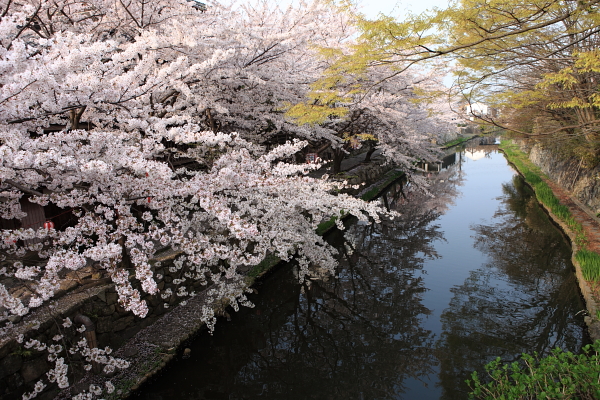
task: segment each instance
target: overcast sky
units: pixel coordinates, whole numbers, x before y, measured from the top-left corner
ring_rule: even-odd
[[[409,12],[415,14],[419,14],[427,10],[435,7],[443,9],[448,7],[448,0],[354,0],[359,3],[361,12],[370,18],[375,18],[380,13],[393,16],[400,19]],[[270,0],[272,3],[281,5],[288,4],[295,0]]]
[[[448,4],[447,0],[375,0],[360,0],[361,12],[362,12],[369,17],[374,18],[380,13],[397,17],[401,17],[407,13],[407,11],[414,14],[418,14],[435,7],[440,8],[446,8]]]

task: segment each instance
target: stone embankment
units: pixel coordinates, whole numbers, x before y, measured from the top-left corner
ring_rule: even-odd
[[[582,227],[587,242],[585,248],[600,254],[600,219],[598,215],[600,208],[600,167],[589,169],[583,167],[581,162],[561,159],[538,143],[522,140],[514,141],[526,155],[527,154],[531,163],[538,167],[545,175],[540,176],[550,188],[560,203],[568,208],[572,216]],[[600,289],[598,283],[586,281],[583,276],[581,267],[575,256],[579,249],[577,243],[577,234],[547,207],[542,204],[555,223],[564,231],[571,241],[573,255],[572,259],[582,295],[586,303],[588,314],[585,319],[592,340],[600,340],[600,323],[599,319]]]
[[[523,151],[528,154],[531,161],[536,165],[554,182],[559,185],[562,189],[567,191],[572,198],[578,201],[585,206],[583,210],[594,217],[600,212],[600,166],[590,169],[585,167],[582,161],[559,158],[541,145],[526,141],[519,141],[518,143]]]

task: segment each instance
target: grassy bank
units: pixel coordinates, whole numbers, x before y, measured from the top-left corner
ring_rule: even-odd
[[[396,170],[392,170],[385,175],[383,179],[374,186],[370,188],[367,192],[361,195],[361,199],[365,201],[370,201],[377,197],[386,187],[404,175],[404,172]]]
[[[461,144],[473,138],[471,137],[461,137],[463,138],[458,138],[451,141],[443,144],[442,147],[443,148],[445,149],[448,148]]]
[[[575,259],[580,263],[584,278],[589,281],[596,282],[600,280],[600,255],[592,251],[586,250],[587,240],[582,225],[574,219],[568,207],[560,203],[550,188],[542,178],[543,174],[539,168],[529,161],[528,156],[519,150],[518,146],[508,140],[501,142],[500,148],[505,154],[508,160],[517,168],[524,178],[534,189],[537,199],[543,204],[569,228],[575,234],[575,243],[578,249],[575,255]]]
[[[373,186],[366,192],[359,197],[365,201],[370,201],[377,197],[386,187],[396,180],[400,178],[404,175],[404,172],[393,170],[385,175],[378,183]],[[335,226],[335,223],[338,218],[337,216],[332,216],[330,219],[319,224],[316,231],[318,235],[323,235]],[[343,212],[340,213],[342,214],[341,218],[344,218]]]

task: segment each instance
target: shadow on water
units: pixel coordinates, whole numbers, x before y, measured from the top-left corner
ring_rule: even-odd
[[[234,316],[232,322],[219,324],[214,336],[204,335],[191,346],[192,357],[180,361],[158,381],[148,386],[140,396],[147,399],[248,399],[261,398],[284,399],[368,399],[400,397],[405,390],[404,381],[408,376],[415,379],[432,372],[431,367],[436,361],[431,352],[435,340],[432,332],[421,327],[422,320],[430,311],[421,304],[421,298],[426,290],[420,277],[423,257],[434,257],[431,241],[440,234],[428,224],[437,216],[433,212],[421,219],[389,221],[381,225],[353,225],[350,229],[351,242],[344,241],[341,235],[333,235],[330,240],[337,243],[340,253],[340,266],[337,278],[297,283],[292,264],[280,269],[259,288],[261,294],[254,299],[255,308],[243,310]]]
[[[577,352],[585,339],[579,311],[583,308],[571,270],[569,246],[536,204],[529,189],[510,170],[501,156],[487,144],[485,150],[474,148],[454,154],[440,172],[431,176],[430,197],[405,184],[392,185],[379,201],[403,215],[375,226],[350,221],[344,236],[338,231],[327,238],[339,251],[340,264],[336,278],[297,283],[294,264],[284,265],[259,287],[260,294],[251,298],[256,307],[233,314],[232,321],[219,323],[213,336],[202,334],[191,344],[191,358],[179,360],[132,397],[150,400],[184,399],[466,399],[466,378],[496,356],[512,362],[523,351],[547,352],[556,345]],[[477,179],[494,180],[495,193],[484,190]],[[491,207],[463,205],[475,196],[487,206],[493,196]],[[481,169],[489,168],[489,176],[477,177]],[[499,178],[491,177],[499,167],[504,171]]]

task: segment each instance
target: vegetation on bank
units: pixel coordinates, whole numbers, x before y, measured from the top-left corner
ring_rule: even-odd
[[[469,396],[472,399],[600,399],[600,383],[598,378],[600,374],[600,340],[591,345],[585,346],[582,350],[582,354],[576,355],[570,352],[564,352],[556,347],[547,357],[539,357],[537,353],[533,355],[523,354],[520,361],[509,364],[502,364],[500,357],[486,365],[485,369],[491,380],[487,383],[482,383],[477,372],[473,372],[471,380],[466,381],[472,391]]]
[[[575,242],[578,248],[575,259],[580,263],[583,275],[586,280],[595,282],[600,280],[600,255],[595,252],[586,249],[587,239],[584,233],[582,225],[574,219],[570,211],[566,206],[561,204],[554,194],[551,189],[541,177],[542,173],[539,168],[533,165],[529,160],[526,154],[520,151],[516,145],[510,141],[502,141],[500,147],[505,153],[509,161],[514,164],[524,177],[527,182],[533,187],[539,201],[545,205],[555,215],[573,231],[576,235]]]
[[[461,137],[448,142],[443,144],[442,148],[449,148],[463,143],[468,141],[469,140],[473,138],[471,137]]]
[[[372,200],[376,197],[389,185],[398,179],[402,177],[405,173],[401,171],[397,170],[393,170],[385,176],[383,180],[378,184],[374,186],[366,192],[359,197],[363,200],[368,201]]]
[[[377,184],[372,187],[366,192],[359,197],[365,201],[370,201],[377,197],[382,191],[384,189],[393,182],[402,177],[405,173],[401,171],[397,170],[393,170],[384,176],[385,177]],[[338,217],[333,215],[330,219],[319,224],[316,231],[318,235],[323,235],[335,226],[336,221]],[[341,218],[344,218],[343,213]]]

